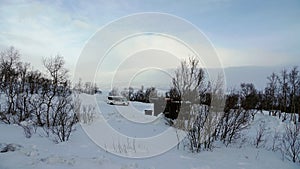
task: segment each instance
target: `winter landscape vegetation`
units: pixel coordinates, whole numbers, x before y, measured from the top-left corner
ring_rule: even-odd
[[[95,83],[78,81],[72,85],[62,56],[43,58],[44,71],[35,70],[29,63],[25,63],[20,60],[22,56],[13,46],[1,52],[1,109],[0,113],[1,127],[0,151],[1,161],[1,168],[102,168],[167,168],[171,166],[175,168],[222,168],[298,168],[300,160],[300,118],[299,114],[300,102],[300,74],[297,67],[286,68],[279,72],[275,72],[266,77],[268,82],[263,90],[258,90],[252,83],[242,83],[239,88],[225,91],[222,90],[222,76],[217,82],[209,82],[204,71],[199,65],[199,61],[195,58],[184,59],[175,71],[171,88],[167,91],[157,91],[154,86],[147,88],[143,86],[139,89],[129,88],[122,89],[114,88],[109,91],[102,91]],[[107,149],[99,147],[89,139],[80,125],[93,126],[100,117],[104,116],[107,122],[116,130],[132,137],[143,137],[158,134],[170,127],[185,133],[186,137],[170,150],[160,155],[143,159],[134,159],[118,157],[114,153],[125,155],[151,151],[133,139],[126,142],[111,140],[111,146],[107,144]],[[107,96],[122,96],[130,101],[130,106],[122,106],[106,104]],[[126,116],[138,116],[155,121],[145,124],[135,124],[125,118],[121,112],[125,112]],[[157,116],[145,115],[145,110],[154,110],[152,104],[165,103]],[[90,100],[95,97],[97,104],[91,104]],[[99,133],[100,137],[105,137],[105,133]],[[102,112],[96,111],[98,105]],[[93,131],[102,131],[94,127]],[[170,159],[173,163],[164,163]],[[159,102],[152,101],[155,97]]]

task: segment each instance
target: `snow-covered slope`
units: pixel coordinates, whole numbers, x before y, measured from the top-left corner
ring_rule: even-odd
[[[43,135],[41,129],[38,129],[36,134],[29,138],[25,138],[22,127],[14,125],[8,125],[0,123],[0,149],[10,144],[16,150],[0,153],[0,169],[15,169],[19,168],[26,169],[36,168],[63,169],[69,168],[80,169],[86,168],[91,169],[97,168],[106,169],[164,169],[168,168],[177,169],[276,169],[295,169],[299,168],[299,164],[295,164],[287,160],[283,160],[280,152],[274,152],[261,148],[255,148],[251,143],[251,139],[240,148],[240,143],[226,147],[219,143],[213,151],[206,151],[196,154],[189,153],[188,150],[178,149],[175,147],[164,153],[153,157],[136,159],[132,158],[126,158],[115,155],[100,147],[91,140],[79,124],[76,127],[76,131],[73,132],[68,142],[56,144],[48,138]],[[164,123],[162,119],[143,115],[143,109],[151,109],[151,105],[131,102],[131,107],[119,107],[108,105],[104,102],[105,97],[99,96],[97,103],[99,105],[101,112],[98,116],[103,116],[107,123],[111,125],[116,131],[132,137],[150,137],[158,134],[169,128]],[[257,127],[264,121],[267,133],[272,134],[272,130],[282,130],[282,123],[278,118],[258,113],[255,119],[246,134],[245,138],[251,138],[255,135]],[[87,95],[80,96],[84,99],[83,104],[89,104],[93,102],[93,98]],[[132,117],[136,120],[150,120],[150,123],[145,123],[133,122],[123,117]],[[98,128],[92,128],[100,133],[98,134],[104,138],[108,133],[101,133]],[[87,125],[91,127],[98,122],[99,117],[91,124]],[[144,148],[136,145],[135,151],[139,151]],[[121,109],[125,114],[121,114],[115,109]]]

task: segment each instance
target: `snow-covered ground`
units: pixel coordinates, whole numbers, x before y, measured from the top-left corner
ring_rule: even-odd
[[[88,95],[80,95],[83,100],[83,104],[97,103],[100,112],[92,124],[77,125],[68,142],[60,143],[56,144],[48,138],[43,136],[39,128],[36,133],[30,138],[25,137],[22,127],[14,125],[8,125],[0,123],[0,149],[10,144],[16,151],[9,151],[4,153],[0,153],[0,169],[15,169],[20,168],[24,169],[39,168],[80,169],[84,168],[89,169],[97,168],[106,169],[164,169],[168,168],[179,169],[261,169],[298,169],[300,166],[287,160],[283,160],[280,151],[274,152],[265,148],[257,148],[250,144],[251,140],[255,136],[258,125],[264,123],[266,128],[267,138],[271,139],[274,130],[283,131],[283,123],[276,117],[261,114],[257,114],[255,119],[248,130],[244,132],[247,142],[240,149],[240,143],[226,147],[221,144],[217,144],[213,151],[206,151],[196,154],[191,153],[185,150],[174,147],[170,150],[156,156],[145,158],[130,158],[118,156],[116,151],[120,150],[117,145],[120,141],[110,138],[110,133],[102,129],[101,123],[109,124],[115,131],[132,138],[150,138],[166,131],[169,129],[161,117],[145,116],[143,113],[145,109],[152,109],[154,105],[132,102],[127,106],[112,106],[105,103],[105,98],[101,95],[96,96],[96,99]],[[130,143],[124,143],[125,146],[122,153],[132,154],[148,149],[148,153],[152,151],[147,147],[143,146],[142,143],[127,141]],[[115,148],[109,147],[109,142],[105,148],[95,144],[95,140],[91,139],[85,131],[89,129],[95,133],[103,140],[111,141],[115,141]],[[161,148],[158,144],[156,149]],[[170,139],[165,142],[172,140],[172,135]],[[266,145],[271,143],[267,141]]]

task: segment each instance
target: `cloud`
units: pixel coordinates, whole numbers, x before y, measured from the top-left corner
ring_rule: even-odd
[[[41,69],[40,63],[43,57],[51,56],[59,53],[64,56],[68,65],[69,69],[72,69],[76,61],[82,47],[88,38],[96,29],[93,25],[86,22],[86,21],[75,18],[67,11],[60,11],[56,6],[52,6],[48,4],[39,2],[25,2],[27,3],[13,4],[9,3],[2,5],[0,14],[1,18],[0,45],[4,47],[12,45],[21,50],[21,52],[24,56],[23,60],[31,62],[38,68]]]
[[[135,36],[131,36],[116,43],[116,41],[112,41],[113,46],[101,44],[107,42],[113,39],[117,39],[122,33],[113,31],[114,33],[107,37],[102,34],[96,34],[87,45],[79,59],[77,69],[76,76],[88,79],[93,80],[96,74],[96,79],[100,79],[106,82],[110,82],[113,77],[106,74],[123,73],[119,76],[122,81],[132,77],[127,76],[128,74],[133,75],[134,73],[146,68],[156,68],[165,69],[174,68],[180,65],[180,61],[187,58],[191,52],[188,48],[178,41],[169,37],[156,34],[140,34]],[[98,70],[94,69],[98,66]]]
[[[289,3],[275,3],[265,2],[257,9],[258,2],[246,4],[235,1],[231,2],[221,0],[207,1],[181,1],[177,2],[161,1],[116,1],[94,0],[89,2],[78,0],[33,1],[27,0],[1,0],[0,5],[0,49],[13,45],[24,55],[23,60],[30,62],[37,68],[41,68],[41,61],[42,57],[54,55],[58,53],[65,57],[68,68],[72,71],[76,64],[82,48],[86,45],[86,41],[102,26],[120,17],[137,12],[153,11],[170,13],[187,19],[204,31],[211,39],[224,66],[259,65],[264,66],[269,65],[292,64],[299,63],[299,53],[300,25],[296,20],[300,10],[297,8],[297,4]],[[117,60],[123,57],[124,52],[129,55],[138,49],[154,48],[172,51],[174,55],[186,57],[191,53],[170,41],[150,39],[144,40],[135,39],[121,46],[110,55]],[[194,36],[194,32],[190,32],[177,24],[173,35],[183,41],[186,36],[192,41],[187,42],[193,49],[200,48],[199,53],[203,59],[203,66],[213,67],[216,58],[213,50],[207,50],[211,44],[203,43],[206,37],[199,43],[200,36]],[[103,36],[106,41],[114,40],[125,31],[133,28],[129,27],[119,27],[111,33]],[[84,57],[83,62],[87,63],[83,68],[88,70],[95,64]],[[106,66],[112,68],[115,60],[111,59]],[[167,21],[163,20],[160,26],[167,28]],[[150,20],[146,17],[142,22],[146,23]],[[105,72],[112,72],[108,68]]]

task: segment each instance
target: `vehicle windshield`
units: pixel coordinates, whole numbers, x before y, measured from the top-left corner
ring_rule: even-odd
[[[125,102],[128,100],[124,97],[108,97],[108,100],[112,100]]]

